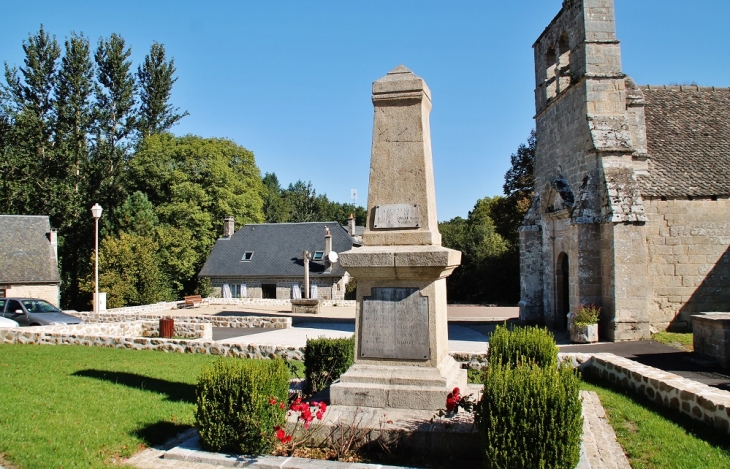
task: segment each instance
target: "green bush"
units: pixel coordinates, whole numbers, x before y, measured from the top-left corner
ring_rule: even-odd
[[[578,463],[582,430],[581,403],[579,396],[579,380],[576,373],[568,363],[555,367],[540,368],[533,363],[510,367],[491,361],[484,375],[484,395],[475,408],[475,421],[479,430],[484,456],[485,467],[492,469],[574,468]]]
[[[487,358],[489,363],[496,361],[514,367],[521,363],[533,363],[540,367],[556,367],[558,350],[552,333],[543,328],[537,327],[517,327],[497,326],[495,330],[490,336]]]
[[[311,394],[317,393],[328,386],[352,366],[354,359],[354,336],[347,339],[333,339],[329,338],[307,339],[304,356],[305,374],[307,382],[307,392]]]
[[[263,360],[220,359],[202,371],[196,387],[196,404],[195,419],[203,448],[214,451],[229,451],[244,454],[259,454],[271,452],[275,440],[274,427],[285,423],[286,410],[270,403],[270,398],[274,398],[278,402],[287,402],[289,387],[289,369],[281,359]]]

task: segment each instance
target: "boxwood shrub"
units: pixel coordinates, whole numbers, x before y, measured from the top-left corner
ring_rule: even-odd
[[[484,456],[485,468],[496,469],[573,468],[578,464],[582,429],[581,404],[579,394],[579,380],[574,369],[567,364],[542,368],[533,363],[521,364],[515,367],[507,366],[498,361],[491,360],[484,376],[484,395],[475,408],[475,421],[479,430]]]
[[[533,363],[540,367],[555,367],[557,363],[558,348],[552,334],[544,328],[536,327],[510,327],[504,326],[497,326],[495,330],[490,336],[487,357],[489,363],[498,361],[503,364],[515,367],[520,363]]]
[[[322,391],[352,366],[354,359],[354,335],[350,338],[341,338],[337,339],[327,338],[307,339],[304,356],[305,376],[307,383],[307,393],[312,394]]]
[[[288,398],[289,384],[289,369],[281,359],[261,360],[222,359],[203,369],[196,387],[196,403],[195,420],[203,448],[212,451],[229,451],[241,454],[259,454],[271,452],[275,441],[274,426],[284,425],[286,410],[270,403],[270,398],[274,398],[278,402],[286,402]]]

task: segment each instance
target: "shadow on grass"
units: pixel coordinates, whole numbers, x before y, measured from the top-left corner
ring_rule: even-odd
[[[122,385],[135,389],[166,395],[166,399],[173,402],[195,403],[195,386],[191,384],[160,379],[132,373],[120,372],[116,372],[105,370],[88,369],[77,371],[71,375],[74,376],[87,377]]]
[[[708,444],[722,449],[730,455],[730,443],[727,439],[727,435],[725,431],[719,431],[711,426],[704,423],[678,411],[679,410],[670,409],[644,396],[639,395],[630,390],[596,378],[591,376],[583,375],[583,380],[587,383],[612,391],[625,397],[635,404],[648,410],[679,426],[687,433],[705,441]]]
[[[157,447],[161,446],[167,442],[172,438],[191,428],[191,425],[176,423],[165,421],[158,421],[158,422],[147,425],[132,432],[133,435],[139,438],[149,447]]]

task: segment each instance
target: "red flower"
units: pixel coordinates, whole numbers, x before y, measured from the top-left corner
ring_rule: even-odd
[[[319,408],[322,413],[326,412],[327,408],[327,404],[324,402],[319,402],[318,407],[319,405]]]
[[[277,401],[274,398],[270,397],[269,400],[270,405],[276,405]]]
[[[446,407],[447,411],[452,412],[457,406],[457,402],[449,393],[449,397],[447,397],[446,403]]]
[[[285,403],[283,402],[282,401],[279,405],[282,410],[285,409]]]
[[[446,407],[447,411],[452,412],[457,408],[459,403],[461,399],[459,387],[453,389],[453,391],[447,395],[446,403]]]

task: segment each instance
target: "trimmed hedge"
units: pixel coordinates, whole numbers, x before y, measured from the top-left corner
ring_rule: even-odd
[[[544,328],[534,327],[517,327],[497,326],[495,330],[490,336],[487,357],[488,363],[497,362],[514,367],[521,363],[533,363],[540,367],[555,367],[557,363],[558,348],[552,334]]]
[[[347,339],[320,338],[307,340],[304,355],[305,376],[307,383],[307,392],[312,395],[324,389],[337,379],[352,366],[354,359],[354,350],[355,340],[354,335]]]
[[[284,425],[286,410],[270,403],[270,398],[274,398],[277,402],[287,402],[289,389],[289,369],[281,359],[263,360],[221,359],[202,370],[196,388],[196,403],[195,420],[203,448],[212,451],[227,451],[243,454],[256,454],[269,453],[273,448],[275,440],[274,426]]]
[[[526,364],[515,367],[505,366],[499,361],[491,361],[484,375],[484,395],[475,408],[475,421],[479,430],[484,454],[485,467],[495,469],[574,468],[579,460],[582,429],[581,404],[579,393],[579,380],[575,371],[567,364],[542,368],[532,364]]]

